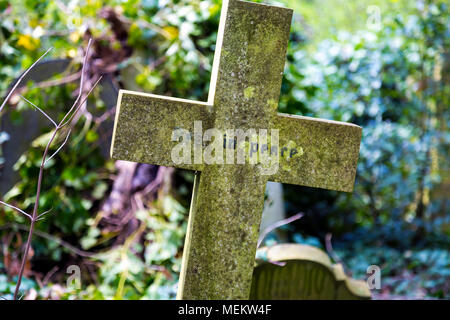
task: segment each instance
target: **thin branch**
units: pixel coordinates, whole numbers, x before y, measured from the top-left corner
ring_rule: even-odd
[[[278,221],[264,229],[261,234],[258,240],[257,247],[258,248],[259,248],[262,242],[267,235],[274,230],[284,225],[286,225],[301,218],[304,214],[300,212],[296,214],[286,219],[285,219]],[[280,261],[276,261],[268,259],[263,260],[269,263],[282,267],[286,266],[286,262]]]
[[[30,104],[43,114],[49,121],[51,121],[54,126],[57,127],[57,125],[55,121],[53,121],[53,119],[41,109],[33,103],[21,95],[19,96],[28,103]]]
[[[64,147],[67,142],[69,137],[71,133],[71,128],[68,132],[68,133],[64,141],[61,145],[49,158],[45,160],[44,165],[44,167],[47,163],[49,161]]]
[[[266,236],[272,231],[282,226],[290,223],[301,218],[304,214],[300,212],[286,219],[280,220],[264,229],[260,236],[258,240],[257,247],[259,247]]]
[[[47,80],[33,83],[33,88],[40,89],[44,89],[46,88],[58,86],[66,84],[71,83],[79,79],[81,75],[81,71],[76,72],[76,73],[68,75],[67,76],[60,79]],[[19,88],[15,91],[18,93],[22,93],[27,92],[27,87],[23,87]]]
[[[335,262],[340,263],[343,267],[345,272],[351,276],[352,274],[351,270],[350,270],[340,257],[336,254],[332,246],[332,242],[331,241],[332,235],[331,233],[327,233],[325,237],[325,242],[327,253],[333,258]]]
[[[85,70],[87,63],[88,55],[92,42],[92,37],[89,41],[86,51],[81,72],[79,93],[74,103],[67,113],[66,114],[58,126],[62,127],[66,125],[65,120],[73,110],[78,103],[81,98],[84,88]]]
[[[21,213],[27,217],[31,220],[32,220],[32,216],[20,209],[16,207],[6,203],[2,201],[0,201],[0,204],[4,204],[3,205],[13,209]]]
[[[57,130],[57,131],[63,127],[71,122],[76,114],[77,114],[81,107],[86,101],[92,92],[97,86],[103,77],[104,76],[100,76],[99,78],[94,84],[77,108],[73,113],[69,119],[63,124],[62,125],[62,120],[60,124],[56,126]],[[62,145],[58,148],[58,150],[47,159],[45,160],[44,165],[54,157],[64,146],[67,142],[71,132],[71,129],[70,129],[66,138]],[[67,116],[71,111],[70,111],[65,115]]]
[[[24,72],[15,84],[0,107],[0,113],[4,107],[9,100],[12,95],[24,78],[29,72],[33,68],[50,52],[53,48],[51,47],[37,60]]]
[[[53,275],[59,270],[59,268],[58,266],[54,266],[45,276],[43,279],[42,283],[44,286],[47,285],[47,284],[50,280]]]
[[[61,122],[58,127],[61,128],[65,126],[71,122],[80,109],[84,104],[92,92],[96,87],[101,80],[102,80],[103,76],[100,76],[96,82],[94,84],[82,101],[66,122],[63,123],[66,117]],[[67,116],[72,110],[72,109],[65,115]]]
[[[115,112],[116,111],[115,108],[111,108],[100,116],[99,116],[94,119],[94,121],[97,126],[110,118]]]
[[[40,89],[57,86],[73,82],[79,79],[81,74],[81,72],[76,72],[78,73],[71,74],[61,79],[49,80],[39,82],[35,84],[35,87]]]
[[[91,258],[95,258],[100,255],[104,253],[108,253],[108,251],[104,252],[92,252],[84,251],[61,239],[48,233],[39,230],[35,230],[34,235],[54,242],[63,247],[67,249],[73,253],[82,257]],[[14,223],[7,223],[7,224],[0,226],[0,230],[16,228],[23,231],[28,232],[30,228],[26,225]]]
[[[52,209],[51,209],[47,211],[46,211],[38,216],[37,219],[38,220],[44,219],[42,217],[46,214],[52,211]]]

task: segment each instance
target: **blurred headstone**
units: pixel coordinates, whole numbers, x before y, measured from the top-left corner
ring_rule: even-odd
[[[11,118],[11,111],[7,107],[0,118],[0,131],[6,132],[9,136],[9,140],[2,145],[5,162],[0,173],[0,196],[5,194],[18,180],[18,174],[12,168],[22,154],[30,148],[31,142],[41,134],[44,129],[49,127],[49,122],[42,114],[31,109],[23,111],[21,115],[22,120],[20,124],[14,124]],[[66,70],[70,63],[70,60],[62,59],[57,60],[43,61],[35,66],[22,81],[21,85],[25,85],[30,81],[40,82],[48,79],[57,74]],[[49,116],[54,116],[58,113],[54,110],[48,111]]]
[[[0,197],[10,190],[19,179],[18,173],[13,169],[14,165],[23,153],[29,149],[33,140],[40,136],[49,126],[49,122],[41,113],[30,109],[26,110],[21,113],[21,123],[15,124],[11,118],[11,111],[6,107],[4,112],[0,118],[0,132],[5,132],[9,135],[9,139],[0,146],[3,152],[4,163],[0,172]],[[57,59],[40,62],[27,75],[20,85],[26,85],[28,81],[41,82],[49,79],[55,75],[65,72],[70,65],[71,60],[67,59]],[[105,76],[100,84],[102,89],[100,95],[106,106],[107,110],[113,109],[116,104],[118,90],[109,76]],[[102,136],[110,136],[113,128],[113,116],[111,116],[109,121],[102,122],[100,126],[99,131]],[[69,109],[73,101],[68,101],[66,105],[62,105],[60,110],[45,110],[53,119],[57,118],[58,113]],[[102,152],[106,158],[110,148],[110,140],[106,139],[101,145]],[[93,115],[99,115],[99,113],[91,109]]]

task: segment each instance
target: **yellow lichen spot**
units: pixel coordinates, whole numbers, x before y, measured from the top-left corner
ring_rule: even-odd
[[[268,99],[270,100],[267,100],[267,105],[271,107],[271,108],[276,110],[278,108],[278,104],[276,100],[272,99]]]
[[[294,142],[295,141],[289,140],[288,144],[287,142],[287,147],[290,148],[294,148],[298,145]]]
[[[304,152],[303,148],[297,145],[294,141],[290,140],[287,144],[282,147],[280,156],[283,161],[281,161],[281,167],[283,171],[285,171],[289,172],[292,170],[291,165],[292,161],[296,162],[296,159],[304,154]]]
[[[36,39],[29,35],[20,35],[18,40],[17,45],[20,47],[22,47],[30,51],[36,50],[39,46],[40,44],[40,40],[38,39]]]
[[[304,152],[303,148],[297,145],[294,141],[290,140],[287,144],[288,150],[289,150],[289,154],[288,158],[290,158],[290,159],[298,157],[304,154]]]
[[[251,86],[244,89],[244,97],[247,99],[251,99],[254,95],[256,88]]]

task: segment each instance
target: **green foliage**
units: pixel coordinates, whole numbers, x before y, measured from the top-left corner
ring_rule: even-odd
[[[90,211],[95,202],[99,200],[107,187],[100,177],[102,173],[108,173],[108,165],[100,154],[99,147],[95,142],[89,142],[84,139],[85,133],[79,124],[74,135],[62,152],[48,162],[42,186],[43,191],[40,198],[40,212],[51,211],[44,220],[38,223],[39,229],[57,235],[63,235],[67,237],[81,237],[86,229],[86,221],[90,216]],[[21,181],[5,195],[4,200],[11,202],[20,202],[23,210],[31,212],[34,204],[40,163],[42,158],[43,149],[47,143],[50,136],[46,134],[35,140],[32,144],[32,148],[19,159],[15,166],[21,177]],[[51,255],[54,259],[59,260],[61,255],[61,248],[51,248],[47,250],[45,244],[41,253]],[[21,223],[25,222],[24,218],[16,215],[12,210],[4,209],[7,214],[6,220],[14,220]],[[55,152],[59,145],[58,143],[53,143],[50,152]],[[0,221],[5,222],[5,218],[0,217]],[[60,138],[60,143],[64,140],[64,136]]]
[[[448,289],[450,273],[450,259],[448,250],[442,249],[429,249],[400,251],[392,248],[381,246],[373,246],[367,247],[358,244],[349,250],[347,249],[338,250],[338,253],[353,273],[354,277],[363,279],[367,277],[367,267],[370,265],[376,265],[380,267],[381,271],[381,290],[377,290],[373,293],[380,294],[384,292],[397,296],[401,296],[415,298],[421,298],[430,297],[443,299],[448,297]]]
[[[407,0],[310,0],[306,1],[288,0],[282,1],[302,17],[294,23],[294,28],[302,33],[302,36],[308,39],[307,47],[311,50],[315,50],[315,46],[323,40],[331,38],[339,31],[346,31],[351,33],[355,33],[360,30],[366,29],[368,24],[375,18],[374,14],[380,13],[381,17],[385,15],[390,15],[394,12],[399,15],[407,14],[413,10],[415,6],[415,1]]]
[[[135,213],[142,226],[126,240],[124,244],[100,254],[95,258],[100,264],[98,279],[99,286],[89,284],[77,292],[68,292],[62,297],[67,299],[74,297],[88,299],[174,299],[176,295],[176,289],[181,263],[181,250],[184,240],[186,229],[185,209],[173,198],[168,195],[153,203],[150,210],[140,210]],[[90,244],[102,242],[100,235],[101,231],[93,224],[87,235],[81,241],[85,243],[90,238]],[[135,241],[141,237],[142,241]]]
[[[298,188],[287,187],[288,206],[296,210],[299,206],[309,214],[297,224],[302,228],[303,235],[294,232],[291,240],[307,244],[311,234],[324,240],[325,233],[332,232],[340,249],[339,254],[358,278],[365,278],[367,266],[372,264],[379,265],[383,272],[383,293],[420,297],[429,296],[441,298],[448,297],[448,269],[450,259],[443,248],[448,247],[448,198],[440,193],[448,181],[448,126],[450,121],[448,95],[450,84],[445,75],[448,71],[449,42],[448,7],[443,1],[433,1],[405,16],[383,13],[382,28],[379,32],[361,30],[354,33],[343,32],[318,44],[316,49],[305,51],[293,41],[289,52],[289,63],[283,88],[281,111],[355,123],[364,127],[355,187],[353,194],[339,194],[332,192],[317,191],[303,188],[299,195]]]
[[[10,280],[6,275],[2,274],[0,274],[0,291],[2,294],[2,298],[8,300],[12,300],[13,298],[14,291],[15,289],[16,279],[14,279]],[[30,290],[34,290],[38,289],[38,286],[36,282],[31,279],[25,277],[22,279],[21,292],[29,292]],[[0,264],[0,267],[2,267],[2,264]]]
[[[308,55],[294,42],[290,50],[288,70],[284,84],[281,111],[356,123],[364,127],[354,194],[336,194],[337,201],[332,204],[337,215],[329,221],[337,225],[342,225],[343,213],[351,211],[355,216],[354,226],[391,225],[384,237],[405,236],[392,231],[396,224],[407,223],[406,227],[415,230],[425,224],[428,232],[441,232],[442,225],[449,217],[442,218],[442,202],[448,200],[432,197],[432,191],[442,183],[442,175],[448,165],[444,159],[449,137],[446,129],[449,123],[448,100],[443,93],[449,91],[449,82],[440,81],[444,73],[444,60],[448,50],[448,13],[447,6],[443,3],[430,5],[422,12],[403,19],[399,16],[385,16],[383,29],[379,32],[361,31],[355,34],[341,33],[334,39],[327,39],[319,45],[314,55]],[[345,220],[347,229],[349,221]]]

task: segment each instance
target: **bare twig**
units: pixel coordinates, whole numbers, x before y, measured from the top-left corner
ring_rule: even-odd
[[[75,81],[79,79],[80,78],[81,72],[76,72],[78,73],[71,74],[61,79],[48,80],[39,82],[35,84],[35,87],[40,89],[57,86],[70,83]]]
[[[340,263],[343,267],[345,272],[351,276],[352,274],[351,270],[350,270],[340,257],[336,254],[332,246],[331,240],[332,236],[332,234],[331,233],[327,233],[325,237],[325,242],[327,253],[332,257],[335,262]]]
[[[74,82],[80,79],[81,73],[81,71],[80,71],[73,74],[70,74],[60,79],[44,80],[45,81],[36,82],[33,84],[33,88],[36,89],[43,89],[62,85]],[[24,86],[15,90],[16,94],[23,94],[27,92],[28,88]]]
[[[68,133],[64,141],[58,149],[46,160],[45,159],[44,165],[46,165],[48,161],[49,161],[64,147],[67,142],[69,137],[71,133],[71,128],[68,132]]]
[[[37,106],[33,103],[21,95],[19,96],[28,103],[30,104],[43,114],[49,121],[51,121],[54,126],[57,127],[57,125],[55,121],[53,121],[53,120],[50,116]]]
[[[282,226],[290,223],[301,218],[304,214],[300,212],[286,219],[281,220],[269,226],[265,229],[262,232],[258,240],[257,247],[261,247],[260,246],[265,237],[272,231]]]
[[[44,286],[47,285],[47,284],[51,278],[58,270],[59,269],[58,266],[54,266],[45,276],[42,281],[42,285]]]
[[[94,258],[98,255],[102,254],[102,252],[96,253],[81,250],[69,243],[57,237],[42,231],[38,230],[34,230],[34,235],[50,241],[52,241],[65,248],[77,255],[84,257]],[[28,232],[30,230],[28,226],[22,224],[12,223],[7,223],[7,224],[0,226],[0,230],[5,229],[17,228],[17,229]]]
[[[63,120],[58,125],[52,135],[44,151],[39,173],[38,180],[36,196],[31,222],[29,233],[25,249],[24,256],[23,255],[21,266],[14,296],[14,300],[16,300],[19,289],[23,275],[24,270],[27,259],[28,252],[31,246],[31,241],[34,230],[35,224],[37,221],[37,213],[39,202],[44,170],[47,156],[51,145],[57,134],[62,127],[62,124],[66,119],[69,113],[67,113]],[[79,111],[78,107],[74,113],[74,115]],[[67,123],[70,123],[71,119],[69,119]],[[96,87],[94,86],[89,93]],[[83,101],[87,100],[87,95],[86,97]],[[101,80],[99,79],[95,85]]]
[[[67,121],[63,123],[66,117],[61,121],[61,123],[56,126],[56,129],[55,134],[61,129],[68,124],[70,124],[74,118],[80,110],[82,105],[84,105],[85,102],[92,92],[96,87],[103,77],[101,75],[99,78],[94,84],[82,101],[75,110],[72,115]],[[45,160],[44,165],[45,166],[47,162],[51,160],[65,145],[66,144],[71,133],[71,129],[70,129],[64,141],[60,147],[47,159]],[[69,114],[67,112],[66,116]],[[51,143],[53,141],[50,141],[50,145]]]
[[[4,107],[9,100],[12,95],[22,81],[29,72],[33,68],[50,52],[53,48],[49,48],[45,53],[28,68],[21,76],[15,84],[0,107],[0,113]]]
[[[154,180],[142,190],[134,194],[134,199],[139,209],[144,209],[144,204],[143,200],[145,196],[152,192],[163,182],[164,176],[166,172],[165,167],[158,167],[158,172]]]
[[[69,123],[69,121],[65,122],[66,119],[77,105],[82,96],[84,90],[85,70],[87,64],[88,54],[92,43],[92,39],[90,39],[87,47],[86,52],[83,63],[80,80],[80,86],[79,93],[74,103],[63,119],[60,123],[60,126],[63,127]]]
[[[31,215],[30,215],[22,210],[12,205],[6,203],[2,201],[0,201],[0,205],[1,204],[8,207],[13,209],[19,212],[20,213],[21,213],[27,217],[31,220],[32,220],[32,219]]]
[[[61,128],[65,126],[70,123],[81,108],[84,104],[89,96],[102,79],[104,77],[100,76],[96,82],[94,84],[90,90],[82,101],[77,107],[75,110],[66,122],[63,123],[64,120],[66,120],[67,115],[73,110],[69,111],[61,122],[58,126]]]
[[[41,214],[37,217],[37,220],[40,220],[44,218],[42,217],[53,210],[51,209],[49,210],[48,210]]]

